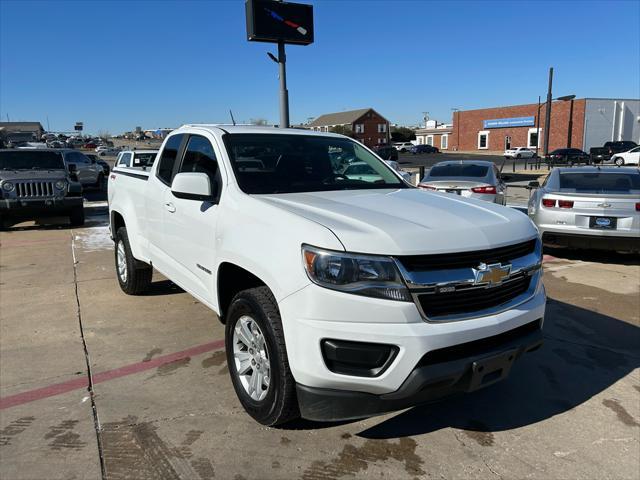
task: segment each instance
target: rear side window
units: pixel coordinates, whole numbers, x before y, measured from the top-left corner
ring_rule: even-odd
[[[189,138],[185,152],[184,158],[180,169],[180,173],[187,172],[200,172],[208,175],[212,186],[218,183],[219,173],[217,160],[211,143],[205,137],[194,135]]]
[[[574,190],[577,192],[613,193],[628,192],[631,190],[640,190],[640,175],[636,174],[614,173],[562,173],[560,176],[560,189],[567,190]]]
[[[159,179],[168,185],[170,185],[173,179],[173,173],[178,151],[182,142],[183,134],[178,134],[170,137],[167,141],[161,155],[157,170],[157,175]]]
[[[119,167],[120,166],[130,167],[132,165],[130,164],[131,158],[131,153],[123,153],[118,163]]]

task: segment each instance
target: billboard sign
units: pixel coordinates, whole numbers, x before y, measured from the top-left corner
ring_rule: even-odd
[[[533,115],[528,117],[523,117],[505,118],[499,119],[483,120],[483,128],[486,129],[495,128],[516,127],[535,126],[535,119]]]
[[[76,122],[75,127],[74,125],[74,130],[77,131],[82,131],[83,129],[83,122]]]
[[[313,5],[284,2],[272,0],[246,0],[247,40],[252,41],[275,43],[282,41],[286,44],[308,45],[314,42]]]

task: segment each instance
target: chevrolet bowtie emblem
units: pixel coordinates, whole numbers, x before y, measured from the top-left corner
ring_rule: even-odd
[[[511,274],[511,264],[503,265],[499,263],[488,265],[482,262],[478,267],[474,269],[475,279],[474,285],[488,284],[491,285],[498,285]]]

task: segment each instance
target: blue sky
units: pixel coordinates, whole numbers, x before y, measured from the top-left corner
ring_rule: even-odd
[[[640,1],[452,2],[357,0],[318,0],[305,2],[314,4],[316,37],[313,46],[287,46],[288,74],[292,124],[328,112],[373,106],[393,123],[416,124],[427,110],[432,118],[448,122],[452,108],[466,109],[534,102],[545,93],[549,65],[555,68],[554,95],[575,94],[579,97],[640,98]],[[48,117],[51,130],[70,130],[75,121],[84,121],[88,132],[108,131],[114,134],[140,126],[146,128],[171,127],[190,122],[229,122],[228,109],[232,109],[238,121],[260,118],[279,121],[277,66],[266,57],[267,50],[276,51],[273,45],[245,41],[244,0],[214,1],[41,1],[0,0],[0,114],[2,121],[33,120],[46,124]]]

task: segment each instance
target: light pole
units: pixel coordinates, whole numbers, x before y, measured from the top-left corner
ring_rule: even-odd
[[[546,159],[548,154],[549,140],[550,127],[551,115],[552,91],[553,71],[553,67],[550,67],[549,72],[548,88],[546,104],[545,121],[544,151],[544,155]]]
[[[541,98],[542,97],[538,96],[538,103],[536,121],[536,148],[535,152],[536,156],[539,162],[539,155],[538,157],[539,149],[539,140],[540,120]]]
[[[572,140],[572,135],[573,119],[572,121],[573,111],[574,100],[577,95],[568,95],[559,97],[555,100],[570,101],[570,109],[568,122],[567,137],[567,148],[571,148]]]

